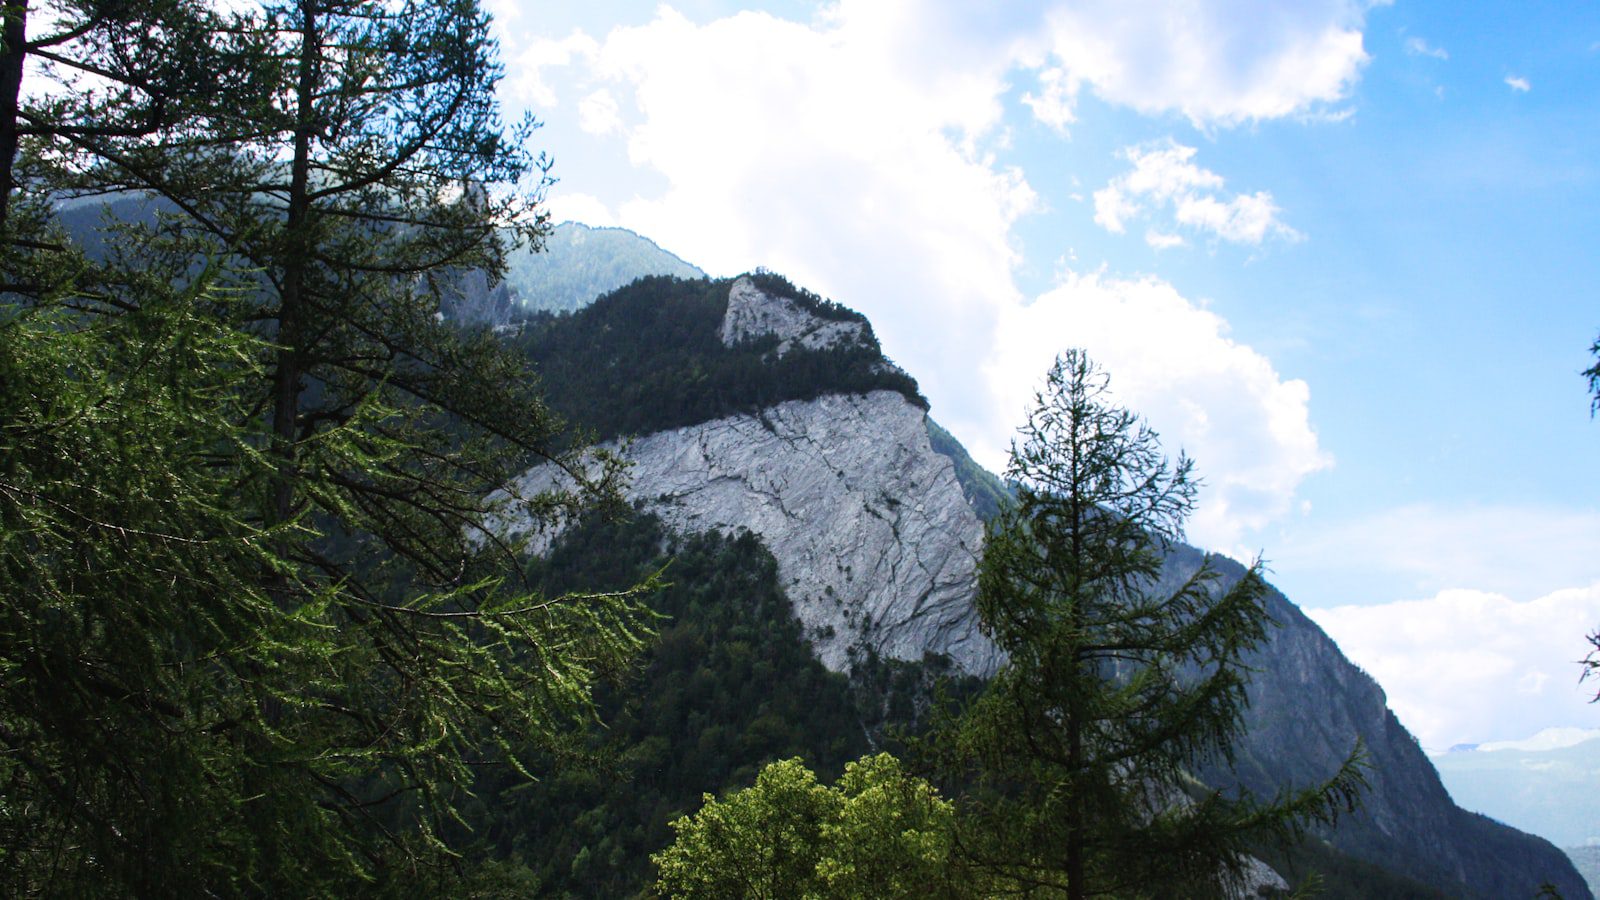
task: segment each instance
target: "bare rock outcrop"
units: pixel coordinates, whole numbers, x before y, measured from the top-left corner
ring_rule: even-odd
[[[863,396],[828,395],[813,401],[783,403],[754,416],[734,416],[640,438],[621,450],[632,466],[627,497],[681,532],[748,530],[760,536],[778,562],[780,579],[821,660],[832,670],[848,670],[852,653],[869,648],[889,658],[916,660],[926,651],[948,654],[964,670],[986,676],[997,668],[997,651],[979,632],[971,600],[982,527],[959,487],[950,461],[930,449],[923,412],[895,392],[879,391]],[[544,465],[525,473],[513,488],[525,496],[560,486],[559,471]],[[508,533],[527,529],[531,523],[511,519],[497,526]]]
[[[782,356],[795,346],[821,350],[842,343],[867,341],[867,327],[863,322],[826,319],[816,316],[788,298],[775,296],[762,291],[749,277],[740,277],[730,287],[727,312],[718,333],[725,346],[734,346],[740,343],[769,335],[777,336],[780,342],[775,352],[777,356]]]

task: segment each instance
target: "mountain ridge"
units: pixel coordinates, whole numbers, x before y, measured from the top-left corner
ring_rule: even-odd
[[[800,589],[790,600],[828,668],[843,669],[851,661],[850,644],[908,662],[929,653],[948,653],[960,670],[990,672],[997,659],[984,656],[980,641],[919,642],[909,636],[949,634],[952,628],[976,633],[975,615],[970,613],[972,534],[982,533],[972,489],[955,478],[959,444],[949,440],[941,453],[933,450],[934,425],[910,398],[918,397],[914,387],[879,399],[921,413],[917,436],[902,428],[894,448],[875,447],[878,455],[928,454],[943,464],[935,481],[877,484],[882,495],[874,504],[856,496],[873,494],[874,479],[861,477],[865,490],[826,492],[824,478],[797,478],[798,493],[785,494],[791,484],[778,478],[751,488],[752,465],[782,473],[805,467],[794,448],[818,445],[812,429],[823,427],[850,396],[875,395],[840,385],[752,409],[720,408],[718,430],[757,439],[759,463],[734,460],[736,441],[707,445],[688,422],[675,426],[678,438],[646,444],[661,433],[642,431],[630,450],[641,475],[631,498],[684,529],[749,527],[734,514],[716,522],[715,507],[790,510],[832,504],[856,510],[856,523],[881,515],[893,505],[961,504],[960,528],[926,529],[912,546],[903,542],[897,526],[847,547],[787,540],[749,528],[771,546],[786,587]],[[1338,850],[1465,896],[1532,896],[1544,880],[1554,883],[1568,897],[1590,896],[1570,862],[1555,847],[1454,806],[1420,748],[1389,711],[1380,687],[1346,659],[1329,638],[1280,593],[1272,591],[1268,610],[1278,625],[1254,662],[1268,676],[1255,678],[1236,785],[1269,795],[1280,786],[1314,783],[1328,776],[1360,738],[1374,762],[1373,789],[1363,812],[1324,837]],[[936,605],[939,625],[922,631],[908,625],[924,592],[892,590],[898,572],[892,566],[883,590],[864,591],[853,615],[825,613],[829,602],[844,611],[838,581],[819,580],[820,598],[792,573],[826,569],[827,556],[838,553],[936,562],[946,600]],[[720,499],[674,521],[672,505],[695,478],[752,495],[744,504]],[[747,333],[718,353],[755,348],[764,364],[779,364],[795,355],[832,353],[832,345],[776,352],[786,339]],[[747,306],[754,281],[747,279],[695,283],[693,289],[713,301],[738,291]],[[1179,548],[1169,569],[1174,578],[1204,558],[1199,550]],[[964,592],[968,602],[967,624],[950,596]],[[865,465],[875,449],[867,444],[854,464]],[[710,378],[703,386],[713,394],[727,385]],[[805,530],[815,524],[802,516],[789,523]],[[818,414],[810,417],[791,404],[812,405]],[[1224,568],[1235,577],[1243,568],[1228,560]],[[886,633],[873,631],[880,622],[898,623]],[[844,469],[836,467],[833,482],[849,480]],[[884,410],[875,410],[863,418],[884,418]],[[768,533],[790,527],[768,524]],[[777,304],[785,299],[764,291]]]

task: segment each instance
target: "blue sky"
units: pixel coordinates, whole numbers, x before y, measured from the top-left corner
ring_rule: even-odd
[[[1086,0],[980,4],[943,0],[596,2],[539,8],[498,0],[507,106],[545,121],[536,139],[556,160],[556,217],[632,228],[717,275],[766,266],[871,316],[888,353],[920,380],[938,418],[993,469],[1053,353],[1081,345],[1109,368],[1118,397],[1195,458],[1207,485],[1189,537],[1206,548],[1267,558],[1275,581],[1387,687],[1393,707],[1428,746],[1523,737],[1544,727],[1600,724],[1576,679],[1585,630],[1600,626],[1600,423],[1591,421],[1582,370],[1600,325],[1600,4],[1231,0]]]

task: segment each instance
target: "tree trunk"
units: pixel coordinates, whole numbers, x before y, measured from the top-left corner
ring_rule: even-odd
[[[305,331],[305,299],[311,223],[309,189],[311,143],[316,133],[315,94],[319,82],[320,40],[316,6],[305,1],[299,5],[303,16],[296,96],[296,113],[290,187],[283,239],[277,341],[280,347],[274,376],[273,439],[279,469],[270,520],[277,524],[287,521],[293,514],[300,396],[307,349],[301,346]]]
[[[6,226],[12,196],[17,188],[14,171],[20,142],[20,93],[27,53],[26,32],[28,0],[8,0],[0,9],[0,231]]]

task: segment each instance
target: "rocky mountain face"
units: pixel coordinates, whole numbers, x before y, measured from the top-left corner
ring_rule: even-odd
[[[853,655],[869,648],[890,659],[920,660],[925,652],[946,653],[966,672],[987,676],[998,665],[997,651],[978,632],[971,599],[982,526],[964,498],[949,459],[930,451],[923,412],[892,391],[878,391],[862,396],[829,395],[813,401],[782,403],[753,416],[735,416],[639,438],[624,451],[632,466],[628,497],[681,533],[748,530],[759,536],[778,561],[780,581],[820,660],[833,671],[849,671]],[[558,486],[558,470],[542,466],[527,473],[515,488],[525,497]],[[513,533],[526,523],[508,523]]]
[[[1588,896],[1588,887],[1555,845],[1455,805],[1420,745],[1388,709],[1382,688],[1344,656],[1335,643],[1279,591],[1271,590],[1266,609],[1275,623],[1264,646],[1247,662],[1257,670],[1249,688],[1250,705],[1235,774],[1203,773],[1212,783],[1236,783],[1268,797],[1281,785],[1306,784],[1328,777],[1359,740],[1370,767],[1367,774],[1370,788],[1359,811],[1321,836],[1342,852],[1457,895],[1490,898],[1533,897],[1547,881],[1567,898]],[[1204,559],[1200,551],[1185,547],[1175,553],[1168,564],[1174,578],[1192,571]],[[1245,569],[1234,560],[1212,557],[1226,579],[1239,578]]]
[[[782,585],[819,659],[841,673],[868,650],[891,659],[918,661],[928,653],[945,655],[960,669],[980,676],[994,672],[1002,658],[981,635],[972,602],[982,527],[973,498],[995,494],[992,476],[982,484],[920,407],[893,390],[823,394],[613,443],[633,464],[629,498],[681,533],[748,530],[758,536],[775,557]],[[1359,741],[1372,765],[1363,809],[1323,837],[1339,851],[1464,897],[1531,897],[1548,881],[1569,899],[1591,896],[1569,861],[1554,846],[1454,806],[1420,747],[1387,709],[1383,691],[1286,598],[1274,590],[1267,601],[1276,626],[1251,664],[1257,669],[1236,774],[1203,773],[1269,796],[1281,786],[1313,784],[1331,775]],[[762,340],[774,359],[797,348],[816,350],[871,339],[864,323],[817,317],[791,299],[764,291],[748,278],[732,282],[718,335],[730,348]],[[1171,555],[1169,578],[1183,578],[1205,559],[1199,551],[1181,546]],[[560,481],[549,468],[534,468],[515,487],[527,495]],[[1213,560],[1228,578],[1238,578],[1244,568],[1231,560]],[[528,526],[513,518],[499,525],[511,532]],[[941,453],[930,442],[930,432],[940,436]]]

